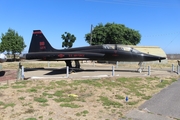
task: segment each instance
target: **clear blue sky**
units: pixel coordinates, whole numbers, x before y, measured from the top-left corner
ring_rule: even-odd
[[[180,53],[180,0],[1,0],[0,7],[0,33],[4,33],[7,32],[8,28],[12,28],[19,33],[19,35],[23,36],[25,43],[27,46],[23,52],[28,52],[30,42],[32,35],[32,30],[41,30],[54,48],[62,49],[62,42],[61,35],[65,32],[69,32],[75,35],[77,39],[73,46],[73,47],[88,46],[85,40],[85,34],[90,32],[90,27],[92,23],[94,27],[100,23],[106,24],[108,22],[112,23],[113,22],[120,24],[124,24],[125,26],[139,31],[142,36],[141,41],[138,45],[145,46],[158,46],[162,48],[166,53]]]

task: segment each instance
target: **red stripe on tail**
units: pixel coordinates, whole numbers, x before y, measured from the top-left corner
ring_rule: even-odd
[[[37,32],[33,32],[33,34],[42,34],[42,32],[40,31],[35,31]]]

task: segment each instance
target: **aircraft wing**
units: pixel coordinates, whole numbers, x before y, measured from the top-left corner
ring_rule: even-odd
[[[55,58],[57,59],[52,59],[56,61],[56,60],[59,61],[72,60],[91,60],[88,58]]]

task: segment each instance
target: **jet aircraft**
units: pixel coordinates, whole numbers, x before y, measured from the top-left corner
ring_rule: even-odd
[[[80,68],[80,65],[79,60],[89,60],[118,61],[135,62],[139,62],[141,66],[141,63],[147,61],[154,61],[159,60],[157,61],[162,62],[160,61],[167,58],[165,57],[157,56],[149,54],[144,53],[137,50],[132,47],[126,45],[114,44],[109,44],[97,45],[81,47],[67,49],[63,49],[59,50],[52,47],[41,31],[42,30],[33,30],[32,38],[31,41],[28,53],[21,56],[21,59],[31,60],[34,59],[48,61],[64,61],[66,62],[66,66],[69,66],[69,68],[73,68],[72,67],[71,61],[75,61],[76,67],[76,68]]]
[[[0,54],[0,63],[6,62],[7,60],[7,58],[5,54],[1,53]]]

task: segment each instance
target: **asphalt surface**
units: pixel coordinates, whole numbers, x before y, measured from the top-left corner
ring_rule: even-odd
[[[84,79],[88,78],[89,79],[93,78],[110,77],[116,76],[121,77],[138,77],[149,76],[148,73],[147,69],[146,69],[141,73],[137,72],[137,69],[135,68],[124,68],[120,67],[118,68],[114,67],[114,75],[113,73],[112,66],[94,66],[96,67],[90,66],[86,66],[81,69],[77,70],[76,69],[70,74],[68,74],[68,78],[75,79]],[[31,69],[25,69],[25,71],[24,73],[26,78],[36,78],[34,79],[41,78],[58,78],[62,79],[67,78],[66,69],[66,68],[33,68]],[[151,72],[151,76],[163,77],[176,76],[178,75],[175,73],[171,73],[170,70],[153,70],[152,68]]]
[[[175,120],[180,119],[180,79],[176,82],[175,82],[171,85],[161,91],[157,94],[153,96],[150,100],[147,101],[138,108],[128,112],[126,116],[128,118],[126,119],[139,120]],[[122,120],[124,119],[119,119]]]

